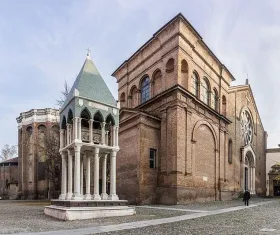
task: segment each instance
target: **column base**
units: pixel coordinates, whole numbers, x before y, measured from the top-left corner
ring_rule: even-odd
[[[79,194],[73,194],[72,198],[70,199],[73,200],[83,200],[83,195]]]
[[[113,195],[109,195],[108,198],[108,200],[115,200],[113,201],[118,200],[119,200],[119,199],[118,195],[114,194]]]
[[[104,200],[108,199],[108,194],[106,193],[102,193],[101,195],[101,199]]]
[[[67,193],[66,196],[66,200],[71,200],[73,195],[72,193]]]
[[[66,198],[66,194],[60,194],[59,196],[59,200],[65,200]]]
[[[85,194],[83,198],[85,200],[91,200],[92,199],[92,195],[88,194]]]
[[[93,194],[92,196],[92,200],[101,200],[101,198],[99,194]]]

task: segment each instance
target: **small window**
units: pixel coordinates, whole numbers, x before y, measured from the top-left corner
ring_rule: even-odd
[[[156,149],[150,149],[150,168],[152,169],[156,169]]]

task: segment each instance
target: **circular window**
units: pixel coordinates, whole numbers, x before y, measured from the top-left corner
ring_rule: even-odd
[[[253,125],[251,117],[248,111],[247,110],[243,110],[241,114],[241,132],[243,140],[245,145],[251,144],[253,135]]]

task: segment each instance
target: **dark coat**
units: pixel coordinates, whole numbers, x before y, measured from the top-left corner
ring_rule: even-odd
[[[250,198],[250,192],[249,191],[245,191],[244,195],[243,196],[243,200],[249,200]]]

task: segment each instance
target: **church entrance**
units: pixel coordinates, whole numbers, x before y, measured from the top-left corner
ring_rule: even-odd
[[[248,151],[245,156],[244,167],[244,178],[243,176],[244,184],[244,190],[246,190],[250,191],[251,194],[255,194],[255,164],[253,155],[251,151]]]

